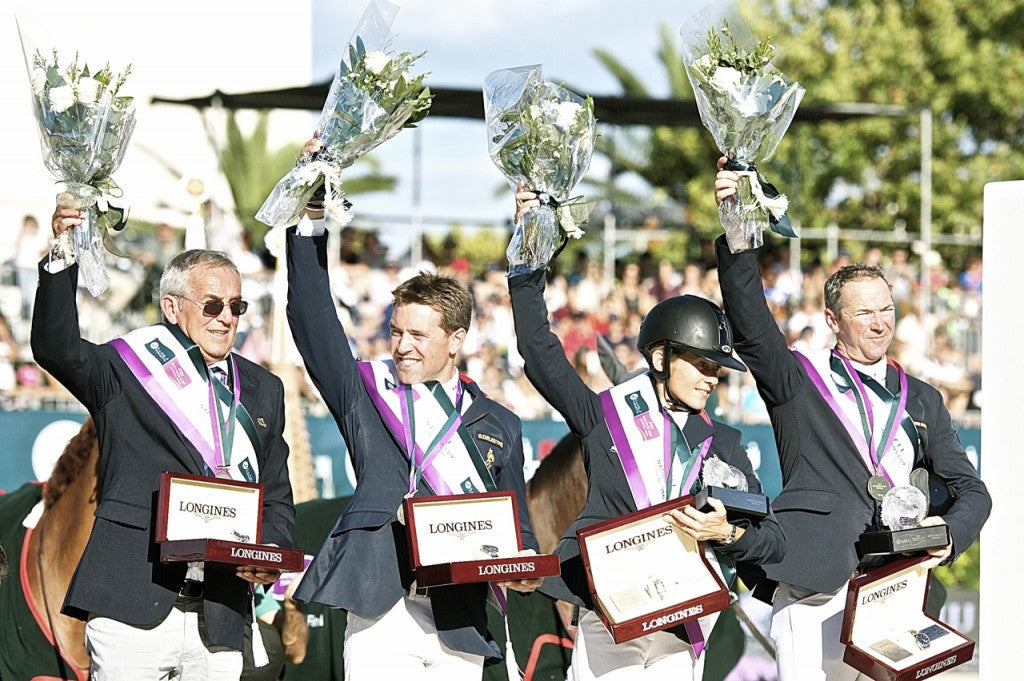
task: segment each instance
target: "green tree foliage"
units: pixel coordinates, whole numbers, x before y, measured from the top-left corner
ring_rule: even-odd
[[[430,252],[439,255],[446,251],[445,242],[451,242],[454,246],[451,254],[456,258],[464,258],[472,262],[473,272],[478,272],[485,266],[492,265],[505,268],[505,252],[510,236],[510,231],[503,227],[472,229],[467,230],[455,223],[444,235],[435,234],[425,235],[424,239]],[[436,263],[443,266],[450,263],[441,261]]]
[[[239,125],[234,111],[227,111],[223,139],[219,140],[209,116],[204,119],[208,140],[218,156],[220,168],[228,182],[239,218],[255,243],[260,243],[268,227],[256,220],[254,216],[278,180],[290,170],[295,163],[297,151],[301,150],[301,142],[271,150],[268,145],[269,111],[258,111],[256,122],[249,134],[245,134]],[[391,191],[397,183],[394,177],[378,174],[379,164],[370,157],[362,157],[355,162],[368,170],[364,174],[353,175],[347,169],[344,178],[344,192],[349,196],[375,191]]]
[[[979,234],[981,226],[983,186],[986,182],[1021,178],[1024,173],[1024,32],[1024,4],[999,0],[884,0],[790,0],[742,5],[744,16],[757,36],[773,34],[779,55],[773,63],[808,89],[803,104],[857,102],[905,106],[914,113],[901,118],[877,118],[821,123],[794,122],[774,158],[762,171],[792,199],[790,212],[796,224],[818,228],[834,223],[844,228],[889,230],[901,224],[914,233],[920,229],[920,110],[928,106],[933,113],[933,230],[942,234]],[[613,158],[613,172],[633,171],[679,200],[687,201],[691,217],[703,239],[717,235],[719,228],[709,187],[718,155],[704,129],[654,128],[648,132],[630,131],[608,135],[612,140],[598,148]],[[674,27],[662,27],[659,55],[666,68],[671,96],[692,101],[692,91],[681,70],[681,56]],[[598,49],[595,56],[616,76],[625,94],[647,94],[647,88],[612,56]]]
[[[946,566],[941,566],[935,569],[935,576],[945,585],[951,587],[955,586],[963,588],[976,589],[980,588],[980,543],[975,541],[953,564]]]

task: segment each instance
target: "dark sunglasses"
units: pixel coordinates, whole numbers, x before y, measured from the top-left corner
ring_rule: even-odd
[[[182,296],[179,297],[199,305],[202,309],[204,316],[212,318],[218,317],[222,312],[225,306],[225,302],[219,299],[209,300],[205,302],[198,301]],[[248,302],[243,300],[235,300],[227,304],[232,315],[236,317],[240,316],[246,312],[248,308]]]

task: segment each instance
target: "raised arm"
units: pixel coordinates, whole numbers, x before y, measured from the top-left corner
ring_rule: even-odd
[[[756,248],[732,253],[724,235],[715,240],[716,252],[719,268],[719,281],[726,315],[732,326],[736,351],[753,374],[762,397],[769,406],[787,403],[796,393],[805,379],[801,365],[789,349],[784,335],[779,328],[768,307],[758,267]],[[716,179],[716,199],[719,203],[735,193],[735,173],[721,170]]]
[[[327,267],[327,232],[314,236],[300,236],[294,228],[288,228],[286,241],[288,288],[287,317],[297,347],[313,381],[331,412],[339,422],[363,399],[367,399],[348,340],[337,314],[330,289]]]
[[[603,421],[599,398],[583,381],[567,358],[559,341],[550,328],[547,309],[543,296],[545,271],[538,270],[530,273],[512,277],[508,280],[519,353],[524,357],[526,375],[539,393],[563,416],[574,434],[583,437]]]
[[[76,297],[78,274],[78,265],[67,265],[61,261],[49,262],[45,259],[39,264],[39,286],[36,293],[31,330],[31,347],[35,361],[63,385],[90,411],[100,408],[110,396],[119,390],[114,372],[110,370],[110,359],[104,357],[99,347],[81,338]],[[51,223],[54,236],[58,237],[72,227],[81,223],[81,213],[76,209],[56,207]]]

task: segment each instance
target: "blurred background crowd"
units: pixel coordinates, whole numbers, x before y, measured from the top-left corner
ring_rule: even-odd
[[[409,267],[409,254],[390,254],[374,228],[348,227],[333,234],[331,276],[335,303],[356,355],[365,358],[386,358],[391,291],[405,278],[424,268],[454,275],[473,292],[476,313],[464,347],[464,369],[488,394],[526,419],[560,418],[528,383],[518,354],[503,262],[466,258],[457,232],[424,244],[421,262]],[[606,276],[601,262],[579,248],[565,252],[553,266],[547,292],[552,327],[583,380],[597,391],[609,386],[598,352],[598,335],[603,337],[618,360],[630,370],[644,366],[634,343],[641,319],[656,302],[673,295],[695,294],[722,304],[711,250],[702,248],[705,255],[679,264],[646,250],[615,260],[613,276]],[[898,320],[891,355],[909,371],[940,389],[954,418],[962,425],[977,425],[980,405],[982,258],[967,256],[962,267],[948,266],[940,258],[929,261],[929,304],[922,310],[920,261],[903,247],[867,246],[857,259],[880,266],[892,285]],[[30,312],[36,283],[36,264],[47,248],[47,218],[25,217],[13,252],[0,253],[0,409],[74,407],[61,386],[50,380],[33,362],[29,345]],[[136,326],[158,321],[159,276],[166,262],[183,248],[197,245],[188,232],[162,224],[129,237],[130,258],[110,259],[112,286],[100,300],[81,295],[83,336],[100,343]],[[241,319],[235,348],[245,357],[272,368],[279,366],[273,330],[288,328],[283,320],[284,278],[275,274],[274,235],[266,240],[270,248],[253,249],[243,228],[221,229],[209,245],[227,251],[239,267],[250,309]],[[830,347],[835,342],[824,320],[822,292],[826,277],[853,257],[842,249],[832,262],[813,261],[791,269],[788,249],[762,251],[762,274],[765,291],[778,324],[794,348]],[[768,418],[748,373],[728,372],[711,404],[719,417],[734,423],[764,423]],[[320,400],[307,380],[304,395],[308,408],[316,410]],[[279,358],[301,366],[298,354],[285,343]]]

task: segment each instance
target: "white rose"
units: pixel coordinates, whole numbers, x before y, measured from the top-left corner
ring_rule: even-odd
[[[98,81],[92,78],[84,78],[78,84],[78,89],[79,101],[84,104],[90,104],[96,102],[100,93],[103,85]]]
[[[567,101],[558,103],[556,117],[556,124],[564,129],[571,127],[575,121],[581,106],[574,102]]]
[[[694,65],[696,68],[705,73],[711,70],[715,63],[710,54],[705,54],[695,60]]]
[[[368,70],[374,74],[379,74],[391,60],[389,56],[385,53],[380,51],[373,51],[365,54],[364,62]]]
[[[33,91],[37,97],[41,97],[44,93],[46,81],[46,75],[45,71],[39,70],[33,70],[31,77],[31,84]]]
[[[742,73],[731,67],[720,67],[716,69],[714,74],[711,78],[712,85],[721,91],[728,91],[736,87],[739,83],[742,77]]]
[[[75,96],[69,84],[49,89],[48,95],[50,107],[54,112],[59,113],[64,112],[75,103]]]
[[[733,104],[738,115],[744,118],[753,118],[762,114],[766,108],[761,105],[763,104],[759,101],[760,96],[755,93],[746,93],[745,96],[740,97],[733,100]]]

